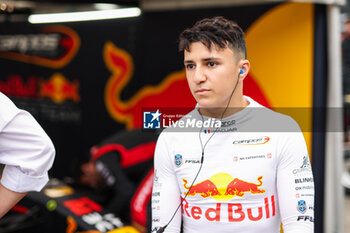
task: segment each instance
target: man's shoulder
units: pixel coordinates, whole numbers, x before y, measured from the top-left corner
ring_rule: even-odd
[[[257,126],[261,127],[265,130],[273,132],[296,132],[301,130],[297,122],[289,115],[294,113],[293,112],[297,112],[297,109],[294,110],[291,108],[270,109],[254,101],[251,107],[251,115],[254,116],[252,122],[256,122],[251,126],[257,127]]]

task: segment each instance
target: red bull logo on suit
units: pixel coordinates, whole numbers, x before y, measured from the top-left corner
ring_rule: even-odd
[[[236,202],[222,203],[218,202],[214,208],[203,208],[199,206],[190,206],[187,200],[184,200],[183,207],[184,214],[196,220],[203,218],[209,221],[219,221],[240,222],[246,219],[253,221],[258,221],[264,218],[262,217],[269,218],[275,215],[275,195],[262,199],[260,204],[258,204],[254,207],[247,208],[244,203],[240,203],[238,198]],[[183,178],[184,188],[189,191],[183,193],[188,196],[195,196],[197,195],[203,198],[207,198],[211,197],[219,201],[223,202],[231,200],[236,197],[240,198],[249,193],[253,195],[265,193],[265,190],[260,188],[263,184],[263,176],[259,176],[256,182],[249,182],[238,178],[234,178],[228,174],[224,173],[218,173],[208,179],[195,184],[191,187],[188,186],[188,181]],[[224,217],[228,219],[225,220],[221,219]]]
[[[236,222],[241,222],[245,220],[256,221],[262,220],[263,218],[268,219],[276,215],[275,198],[274,194],[269,197],[265,197],[261,203],[254,207],[247,208],[244,203],[235,202],[233,203],[216,203],[216,205],[211,208],[204,208],[193,205],[191,207],[186,199],[183,202],[182,208],[185,215],[196,220],[205,219],[209,221],[214,221],[221,222],[219,221]],[[226,217],[228,219],[222,219]]]

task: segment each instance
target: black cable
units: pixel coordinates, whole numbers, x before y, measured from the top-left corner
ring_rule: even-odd
[[[231,94],[228,102],[226,107],[221,116],[220,121],[221,122],[220,127],[216,127],[216,128],[213,133],[203,146],[203,144],[200,136],[203,129],[203,125],[204,125],[203,123],[199,132],[199,138],[201,145],[202,151],[201,162],[200,167],[188,191],[178,206],[173,215],[166,225],[165,225],[159,229],[158,229],[156,233],[163,233],[166,228],[171,222],[175,216],[178,210],[182,205],[184,201],[190,192],[192,187],[198,176],[202,168],[202,167],[204,160],[204,151],[206,146],[211,139],[217,131],[221,126],[224,115],[231,101],[233,95],[239,82],[239,80],[240,72],[238,75],[238,78],[234,88]],[[202,119],[202,122],[204,122],[204,119],[202,114],[198,111]]]

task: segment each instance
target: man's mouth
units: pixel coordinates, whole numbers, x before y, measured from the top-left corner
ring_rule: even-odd
[[[205,94],[209,92],[210,90],[211,89],[202,88],[195,91],[196,94]]]

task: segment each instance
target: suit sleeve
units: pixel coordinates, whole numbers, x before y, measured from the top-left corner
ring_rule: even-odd
[[[285,133],[281,136],[280,149],[280,156],[277,171],[277,183],[278,199],[280,208],[283,227],[285,233],[313,233],[314,223],[314,181],[306,145],[303,135],[300,131],[299,126],[293,121],[296,126],[297,132],[291,132]]]
[[[31,114],[23,110],[19,109],[4,95],[0,92],[0,163],[5,165],[1,180],[1,184],[10,190],[17,192],[40,191],[44,185],[48,182],[48,171],[51,167],[54,161],[55,151],[52,141]]]
[[[175,213],[174,217],[167,227],[164,232],[169,233],[179,233],[181,225],[181,206],[175,215],[176,208],[180,205],[180,192],[176,176],[171,161],[171,156],[169,152],[169,148],[163,132],[158,139],[155,152],[154,164],[155,172],[152,194],[152,232],[156,232],[160,228],[166,226]]]

